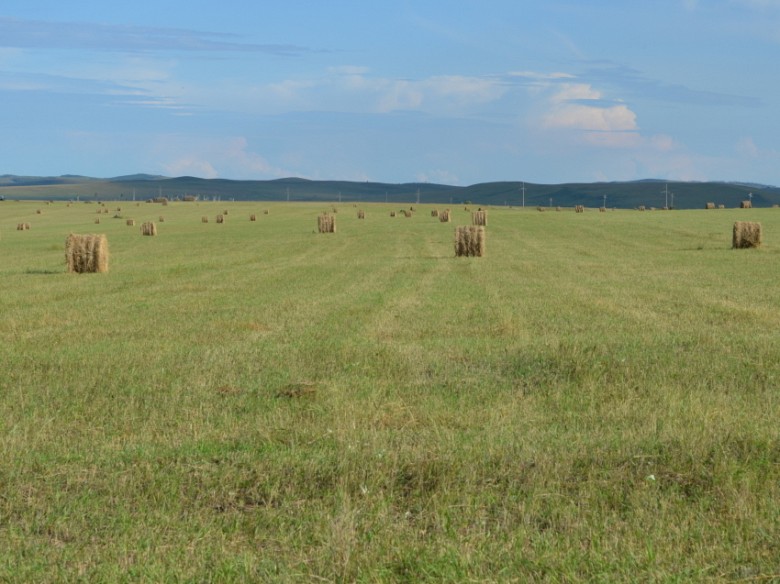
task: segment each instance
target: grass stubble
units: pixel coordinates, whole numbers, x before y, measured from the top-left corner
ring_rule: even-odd
[[[339,234],[324,239],[311,232],[311,218],[318,206],[278,204],[260,232],[244,221],[216,231],[197,228],[198,217],[224,211],[224,203],[171,203],[165,211],[172,220],[150,263],[145,244],[114,220],[101,225],[112,242],[112,271],[98,278],[68,276],[62,266],[62,236],[93,224],[88,205],[53,206],[36,219],[36,230],[17,235],[12,226],[34,213],[34,204],[4,202],[0,244],[1,356],[0,581],[206,580],[211,581],[772,581],[780,572],[780,445],[778,441],[779,299],[773,268],[779,255],[772,238],[780,223],[770,210],[681,211],[652,214],[621,212],[585,216],[496,209],[491,214],[491,254],[476,263],[452,258],[451,227],[423,221],[387,222],[388,207],[378,206],[362,220],[344,213]],[[735,218],[762,221],[766,237],[761,249],[731,251],[728,232]],[[230,214],[258,212],[257,204],[234,203]],[[468,212],[453,210],[453,221],[468,222]]]

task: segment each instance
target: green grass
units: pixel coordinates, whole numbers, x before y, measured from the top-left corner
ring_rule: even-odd
[[[330,208],[314,204],[222,203],[122,204],[121,219],[94,213],[99,206],[5,202],[0,210],[0,581],[163,581],[502,582],[769,581],[780,579],[780,364],[779,211],[770,209],[661,212],[562,213],[493,209],[489,216],[486,258],[453,258],[453,227],[470,223],[470,214],[456,206],[452,224],[440,224],[423,205],[412,218],[389,218],[390,205],[367,205],[363,221],[351,205],[338,206],[336,234],[316,234],[317,214]],[[68,233],[106,233],[111,253],[109,274],[75,275],[64,272],[64,240]],[[730,250],[731,226],[737,218],[764,223],[764,249]],[[141,237],[139,224],[162,216],[157,237]],[[14,231],[21,221],[32,223],[30,232]],[[227,208],[225,225],[213,218]]]

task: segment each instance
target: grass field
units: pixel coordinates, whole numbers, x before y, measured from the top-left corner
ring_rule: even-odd
[[[470,213],[455,207],[453,223],[441,223],[422,205],[414,216],[390,218],[388,205],[365,205],[366,220],[358,220],[353,205],[338,205],[337,234],[315,234],[321,204],[226,203],[106,204],[111,213],[97,215],[98,205],[4,201],[0,211],[0,581],[387,582],[665,582],[780,581],[780,295],[780,211],[770,209],[656,212],[561,213],[499,208],[489,210],[486,258],[454,258],[453,227],[470,223]],[[106,233],[111,254],[108,274],[65,274],[64,241],[70,233]],[[765,246],[757,250],[730,250],[734,220],[762,221]],[[141,237],[140,224],[162,216],[157,237]],[[30,231],[15,231],[19,222],[30,222]],[[214,218],[227,209],[224,225]]]

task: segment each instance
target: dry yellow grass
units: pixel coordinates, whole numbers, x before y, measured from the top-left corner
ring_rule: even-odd
[[[457,257],[482,257],[485,253],[486,232],[484,226],[471,225],[473,226],[467,226],[457,227],[455,231],[455,253]]]
[[[761,223],[738,221],[734,223],[733,230],[732,247],[736,249],[753,248],[760,247],[762,242],[762,228]]]
[[[66,240],[66,259],[67,271],[73,273],[103,273],[108,271],[108,264],[109,256],[107,239],[104,234],[97,235],[93,234],[85,235],[70,234]]]

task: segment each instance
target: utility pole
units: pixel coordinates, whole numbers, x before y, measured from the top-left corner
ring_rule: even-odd
[[[522,189],[521,187],[522,195],[522,206],[524,209],[525,205],[525,192],[526,188],[525,187],[524,182],[522,182]]]
[[[665,188],[665,192],[664,190],[665,196],[665,209],[668,209],[668,183],[666,183]]]
[[[419,205],[420,203],[420,191],[418,187],[416,199],[416,204]]]
[[[605,193],[603,196],[603,206],[606,210],[606,202],[607,196]]]

